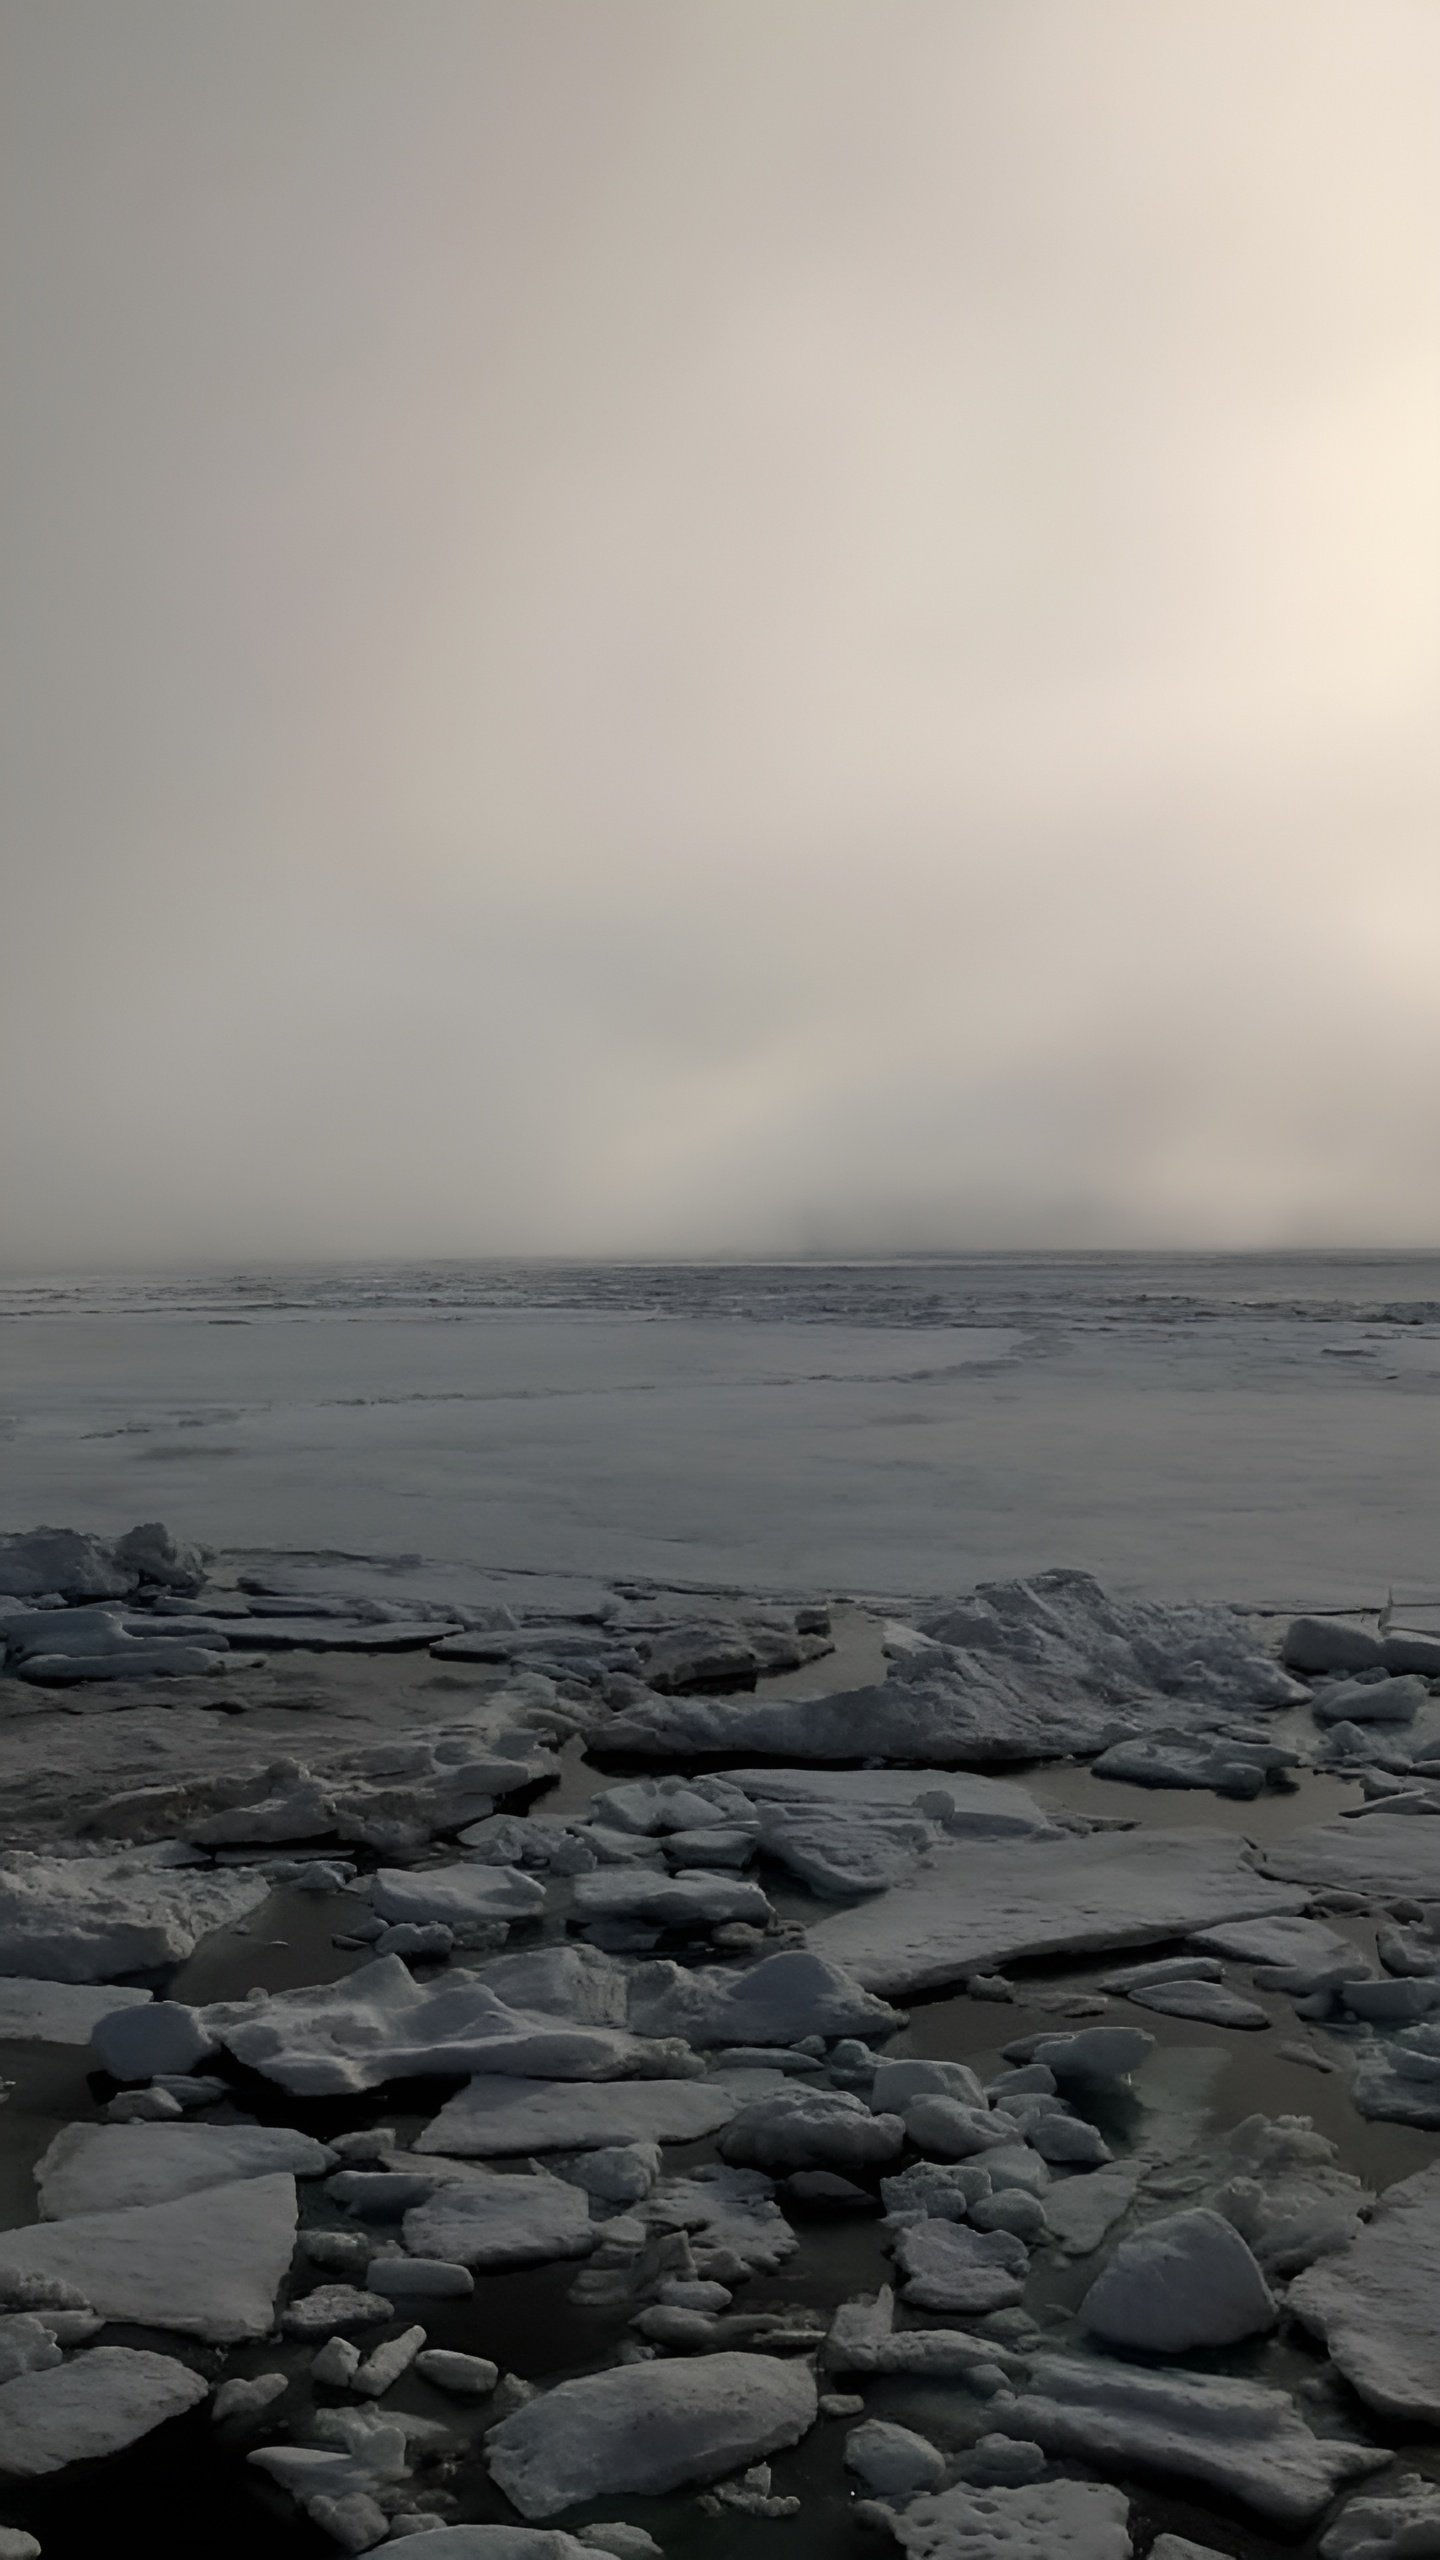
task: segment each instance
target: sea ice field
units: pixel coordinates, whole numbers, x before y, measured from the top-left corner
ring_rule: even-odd
[[[0,2560],[79,2560],[118,2537],[166,2559],[413,2549],[417,2560],[792,2560],[804,2544],[853,2560],[1419,2560],[1440,2550],[1440,1583],[1434,1540],[1440,1265],[1433,1257],[1032,1257],[886,1265],[487,1268],[9,1283],[0,1318]]]

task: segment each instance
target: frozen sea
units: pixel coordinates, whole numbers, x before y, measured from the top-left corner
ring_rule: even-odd
[[[221,1548],[415,1560],[475,1577],[613,1577],[867,1595],[939,1593],[1057,1562],[1087,1567],[1118,1588],[1276,1607],[1435,1603],[1440,1584],[1440,1255],[1312,1254],[1279,1256],[991,1255],[950,1260],[641,1265],[459,1263],[151,1276],[12,1278],[0,1287],[0,1525],[71,1524],[105,1531],[156,1516]]]

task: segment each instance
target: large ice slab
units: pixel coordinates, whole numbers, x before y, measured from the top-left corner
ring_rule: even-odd
[[[1440,2329],[1435,2316],[1440,2293],[1440,2163],[1386,2190],[1372,2219],[1346,2249],[1322,2259],[1296,2278],[1289,2297],[1294,2314],[1324,2339],[1332,2360],[1360,2395],[1389,2418],[1440,2423]]]
[[[180,1962],[211,1930],[232,1926],[269,1896],[268,1880],[252,1871],[165,1867],[141,1851],[77,1858],[17,1851],[0,1858],[0,1974],[73,1983],[113,1981],[115,1976]]]
[[[546,2517],[588,2498],[660,2493],[686,2484],[718,2478],[798,2441],[815,2421],[818,2396],[808,2366],[761,2355],[723,2352],[686,2359],[628,2365],[561,2384],[539,2395],[488,2432],[485,2451],[493,2478],[526,2518]]]
[[[1402,1895],[1423,1900],[1440,1899],[1440,1820],[1377,1812],[1298,1830],[1267,1846],[1262,1859],[1267,1873],[1311,1885],[1355,1890],[1388,1900]]]
[[[319,2176],[336,2158],[324,2144],[288,2127],[232,2124],[139,2123],[129,2124],[74,2123],[61,2128],[38,2163],[35,2172],[42,2212],[48,2220],[161,2203],[217,2186],[285,2173],[298,2177]]]
[[[923,1764],[1015,1762],[1092,1751],[1144,1729],[1188,1701],[1198,1713],[1287,1703],[1303,1695],[1229,1611],[1113,1598],[1087,1574],[1058,1570],[1024,1581],[983,1586],[969,1598],[922,1621],[917,1636],[901,1633],[884,1683],[823,1697],[646,1698],[613,1717],[605,1727],[605,1749],[644,1755],[749,1751],[797,1761],[885,1760]]]
[[[296,2186],[289,2175],[269,2175],[204,2190],[174,2201],[79,2215],[0,2232],[0,2269],[65,2279],[106,2319],[175,2331],[220,2345],[264,2336],[272,2325],[276,2295],[292,2259],[296,2228]]]
[[[1258,1873],[1234,1834],[1197,1827],[1165,1832],[1109,1833],[1050,1842],[980,1842],[939,1852],[913,1882],[885,1891],[861,1906],[825,1917],[808,1933],[812,1950],[846,1969],[870,1991],[901,1995],[1051,1953],[1076,1954],[1165,1940],[1233,1918],[1298,1909],[1306,1895]]]
[[[152,2352],[102,2345],[48,2371],[25,2374],[0,2387],[0,2474],[15,2478],[41,2478],[74,2462],[117,2453],[161,2424],[206,2399],[210,2387],[205,2379],[174,2359]]]
[[[1007,2432],[1032,2438],[1052,2454],[1071,2455],[1098,2467],[1137,2467],[1196,2481],[1283,2525],[1302,2527],[1320,2514],[1344,2482],[1378,2468],[1389,2456],[1347,2441],[1317,2437],[1303,2421],[1287,2392],[1224,2375],[1156,2371],[1097,2360],[1051,2357],[1036,2361],[1028,2387],[1004,2413]]]
[[[85,2048],[100,2020],[123,2008],[148,2005],[152,1994],[138,1987],[93,1986],[10,1976],[0,1978],[0,2040],[32,2041]]]
[[[721,2079],[564,2082],[496,2075],[477,2077],[447,2103],[417,2139],[416,2151],[480,2158],[610,2146],[627,2142],[685,2142],[703,2139],[726,2125],[747,2102],[748,2088]]]
[[[311,2096],[363,2091],[400,2078],[495,2071],[510,2077],[597,2079],[678,2075],[695,2066],[675,2044],[602,2025],[572,2026],[555,2017],[526,2015],[474,1977],[454,1976],[434,1985],[420,1985],[399,1956],[380,1957],[333,1985],[274,1997],[224,2026],[223,2041],[235,2058],[295,2094]]]

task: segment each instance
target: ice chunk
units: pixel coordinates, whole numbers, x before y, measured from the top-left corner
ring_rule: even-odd
[[[1286,1968],[1324,1965],[1353,1953],[1353,1943],[1319,1920],[1294,1915],[1225,1923],[1194,1934],[1193,1944],[1202,1951],[1242,1963]]]
[[[1425,1680],[1415,1675],[1330,1683],[1315,1692],[1310,1705],[1317,1724],[1331,1725],[1343,1722],[1361,1725],[1411,1723],[1429,1697]]]
[[[1292,1670],[1309,1676],[1379,1668],[1383,1662],[1382,1640],[1369,1630],[1340,1619],[1301,1617],[1291,1622],[1282,1643],[1282,1660]]]
[[[1186,1978],[1135,1988],[1128,1995],[1135,2003],[1155,2012],[1237,2030],[1261,2030],[1271,2025],[1267,2010],[1221,1983]]]
[[[1322,2560],[1429,2560],[1440,2551],[1440,2491],[1433,2482],[1411,2474],[1397,2481],[1389,2491],[1372,2496],[1357,2496],[1348,2502],[1322,2538],[1319,2547]]]
[[[1224,1919],[1298,1908],[1305,1897],[1259,1875],[1234,1835],[1198,1827],[1168,1832],[1105,1833],[1053,1843],[989,1842],[940,1851],[915,1880],[822,1920],[810,1933],[811,1950],[844,1967],[870,1990],[900,1994],[945,1984],[1020,1959],[1098,1951],[1181,1936]]]
[[[1388,2418],[1440,2422],[1440,2336],[1434,2308],[1440,2284],[1440,2164],[1385,2190],[1373,2219],[1343,2251],[1324,2257],[1297,2277],[1288,2299],[1296,2316],[1324,2339],[1332,2360],[1361,2396]]]
[[[1048,2069],[1059,2083],[1083,2089],[1103,2089],[1128,2080],[1154,2050],[1155,2038],[1142,2028],[1126,2026],[1092,2026],[1065,2033],[1025,2040],[1030,2060]]]
[[[378,1958],[337,1983],[273,1997],[225,2028],[223,2041],[237,2059],[299,2095],[348,2094],[406,2077],[497,2072],[510,2076],[596,2079],[692,2071],[696,2066],[675,2044],[643,2039],[610,2027],[575,2025],[514,2010],[489,1986],[467,1975],[421,1986],[399,1956]]]
[[[1140,2179],[1139,2163],[1118,2162],[1089,2175],[1068,2180],[1049,2189],[1045,2202],[1047,2234],[1066,2256],[1081,2257],[1094,2252],[1109,2229],[1131,2208]]]
[[[159,2074],[188,2073],[195,2064],[210,2057],[216,2051],[216,2039],[200,2010],[172,2000],[155,2000],[138,2013],[134,2004],[117,1998],[113,2008],[96,2021],[92,2040],[98,2061],[115,2079],[122,2082],[148,2080]]]
[[[718,2147],[723,2158],[738,2165],[757,2167],[776,2174],[795,2169],[823,2167],[846,2173],[892,2160],[904,2146],[906,2128],[898,2116],[872,2113],[863,2101],[848,2092],[787,2086],[742,2108],[719,2137]]]
[[[789,2045],[814,2034],[826,2038],[890,2033],[901,2022],[895,2011],[865,1990],[845,1967],[811,1948],[772,1955],[740,1972],[711,1967],[689,1969],[664,1961],[637,1965],[632,1978],[628,2012],[631,2029],[646,2036],[680,2036],[695,2047],[712,2047],[743,2043]]]
[[[896,2255],[905,2277],[904,2298],[915,2307],[980,2316],[1018,2302],[1023,2294],[1029,2252],[1018,2236],[1003,2230],[980,2232],[947,2218],[930,2218],[902,2224],[896,2237]]]
[[[1055,2357],[1037,2360],[1028,2387],[1005,2411],[1007,2425],[1034,2438],[1048,2453],[1073,2455],[1094,2466],[1140,2467],[1202,2484],[1281,2524],[1302,2527],[1318,2516],[1345,2481],[1362,2476],[1390,2459],[1387,2455],[1349,2441],[1319,2438],[1305,2425],[1288,2393],[1249,2381],[1209,2374],[1150,2370],[1095,2360]]]
[[[517,1868],[480,1862],[414,1870],[380,1869],[370,1880],[369,1897],[376,1912],[387,1922],[443,1923],[452,1929],[461,1944],[481,1924],[532,1916],[544,1908],[547,1892],[542,1882]]]
[[[854,2472],[868,2491],[877,2496],[907,2498],[922,2490],[935,2490],[945,2476],[945,2456],[928,2440],[905,2427],[882,2420],[870,2420],[852,2430],[846,2438],[844,2456],[846,2467]]]
[[[1389,1901],[1401,1895],[1422,1901],[1440,1900],[1440,1821],[1380,1811],[1359,1820],[1341,1820],[1298,1830],[1266,1846],[1261,1856],[1267,1873],[1313,1886],[1338,1887]]]
[[[1127,2499],[1118,2489],[1093,2483],[1062,2480],[1050,2483],[991,2488],[965,2483],[935,2495],[917,2497],[894,2519],[893,2532],[909,2560],[1130,2560]]]
[[[286,2127],[237,2124],[101,2125],[79,2122],[63,2127],[35,2167],[42,2214],[51,2219],[164,2203],[214,2186],[287,2172],[296,2177],[317,2177],[333,2164],[333,2154],[320,2142]]]
[[[276,2296],[293,2254],[296,2226],[296,2186],[289,2175],[265,2175],[185,2195],[173,2201],[92,2213],[0,2232],[0,2269],[66,2280],[106,2319],[171,2330],[223,2345],[262,2336],[271,2328]],[[144,2129],[141,2139],[154,2140],[157,2134]]]
[[[547,2174],[505,2176],[478,2170],[443,2186],[404,2216],[403,2235],[407,2252],[482,2268],[513,2266],[586,2255],[594,2245],[600,2229],[591,2223],[587,2198],[577,2187]]]
[[[115,2012],[148,2005],[152,1995],[144,1989],[8,1977],[0,1979],[0,2039],[86,2047],[99,2020]]]
[[[489,2431],[485,2441],[488,2465],[498,2485],[526,2518],[548,2517],[584,2499],[660,2492],[725,2475],[802,2438],[816,2418],[816,2385],[807,2366],[768,2356],[725,2351],[690,2359],[626,2365],[558,2385],[530,2401]]]
[[[1017,1762],[1091,1751],[1154,1723],[1161,1706],[1173,1721],[1177,1698],[1211,1710],[1288,1702],[1303,1693],[1250,1640],[1229,1611],[1113,1599],[1087,1574],[1058,1570],[1021,1582],[986,1586],[957,1608],[936,1613],[922,1630],[936,1641],[893,1657],[883,1684],[819,1697],[644,1698],[608,1721],[605,1748],[651,1756],[750,1750],[794,1761]]]
[[[162,1867],[146,1852],[129,1851],[90,1858],[73,1858],[15,1850],[0,1857],[0,1973],[81,1984],[181,1962],[210,1931],[232,1926],[268,1898],[269,1881],[253,1871]]]
[[[26,2373],[0,2387],[0,2473],[16,2478],[35,2478],[55,2472],[76,2461],[91,2460],[120,2451],[160,2425],[206,2398],[210,2387],[204,2378],[169,2356],[119,2347],[99,2347],[83,2352],[52,2371]]]
[[[741,1920],[763,1927],[774,1917],[771,1906],[760,1885],[729,1873],[698,1871],[668,1875],[632,1867],[606,1869],[577,1878],[572,1892],[575,1919],[586,1924],[621,1921],[662,1929],[692,1929]]]
[[[1245,2240],[1220,2214],[1203,2207],[1154,2221],[1119,2246],[1083,2300],[1080,2317],[1086,2327],[1110,2345],[1164,2355],[1229,2345],[1273,2327],[1277,2314],[1273,2296]]]
[[[699,2140],[721,2129],[747,2101],[743,2082],[735,2086],[723,2079],[580,2082],[562,2082],[497,2075],[478,2076],[448,2102],[417,2139],[416,2151],[479,2158],[604,2146],[631,2141],[658,2142]]]

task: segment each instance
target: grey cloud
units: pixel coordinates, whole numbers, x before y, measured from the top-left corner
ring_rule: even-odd
[[[1440,1238],[1437,687],[1440,683],[1440,20],[1413,0],[720,0],[247,0],[60,0],[9,14],[3,222],[10,414],[0,1128],[4,1252],[25,1261],[338,1253]]]

